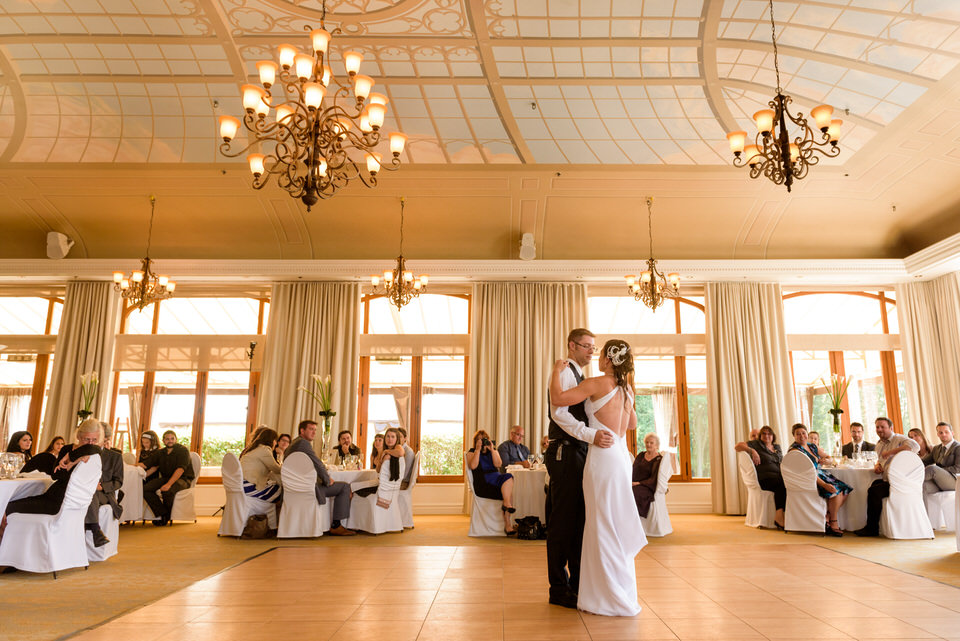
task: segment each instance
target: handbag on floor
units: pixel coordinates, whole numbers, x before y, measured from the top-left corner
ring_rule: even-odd
[[[528,516],[516,520],[517,538],[525,540],[534,540],[546,538],[546,531],[538,516]]]
[[[242,539],[262,539],[269,538],[269,532],[267,515],[263,514],[256,514],[249,517],[240,537]]]

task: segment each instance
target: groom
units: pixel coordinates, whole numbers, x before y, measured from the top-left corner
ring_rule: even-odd
[[[546,539],[550,603],[576,609],[580,574],[580,561],[585,515],[582,481],[588,442],[600,447],[610,447],[614,441],[610,432],[588,428],[584,402],[568,407],[550,406],[549,443],[545,456],[549,479],[548,501],[551,506]],[[589,364],[596,348],[594,335],[586,329],[580,328],[571,331],[567,339],[567,353],[568,367],[562,375],[561,384],[563,391],[575,387],[583,380],[583,367]]]

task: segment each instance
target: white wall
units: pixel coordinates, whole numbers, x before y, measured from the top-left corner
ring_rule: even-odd
[[[414,514],[462,514],[463,510],[464,487],[462,483],[450,483],[436,484],[418,483],[414,489]],[[667,497],[668,509],[674,513],[712,513],[711,492],[711,483],[675,483],[670,485]],[[212,515],[225,501],[222,485],[197,485],[196,490],[197,513],[202,516]]]

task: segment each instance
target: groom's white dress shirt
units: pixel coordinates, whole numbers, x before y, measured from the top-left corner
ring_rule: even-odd
[[[589,443],[593,443],[597,430],[590,428],[584,423],[578,420],[569,412],[569,408],[565,406],[558,407],[551,403],[551,413],[554,420],[564,431],[574,438]],[[561,386],[564,391],[577,386],[576,377],[568,366],[561,375]],[[568,363],[572,365],[583,378],[583,372],[579,365],[571,359],[567,359]]]

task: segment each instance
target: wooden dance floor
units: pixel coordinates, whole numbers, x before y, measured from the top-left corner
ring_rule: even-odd
[[[394,546],[279,547],[72,638],[84,641],[136,638],[140,641],[237,641],[294,638],[345,641],[547,641],[807,639],[960,639],[960,589],[812,545],[764,545],[648,546],[636,559],[642,613],[634,618],[598,617],[546,604],[545,548],[505,541],[498,545],[462,547]]]

